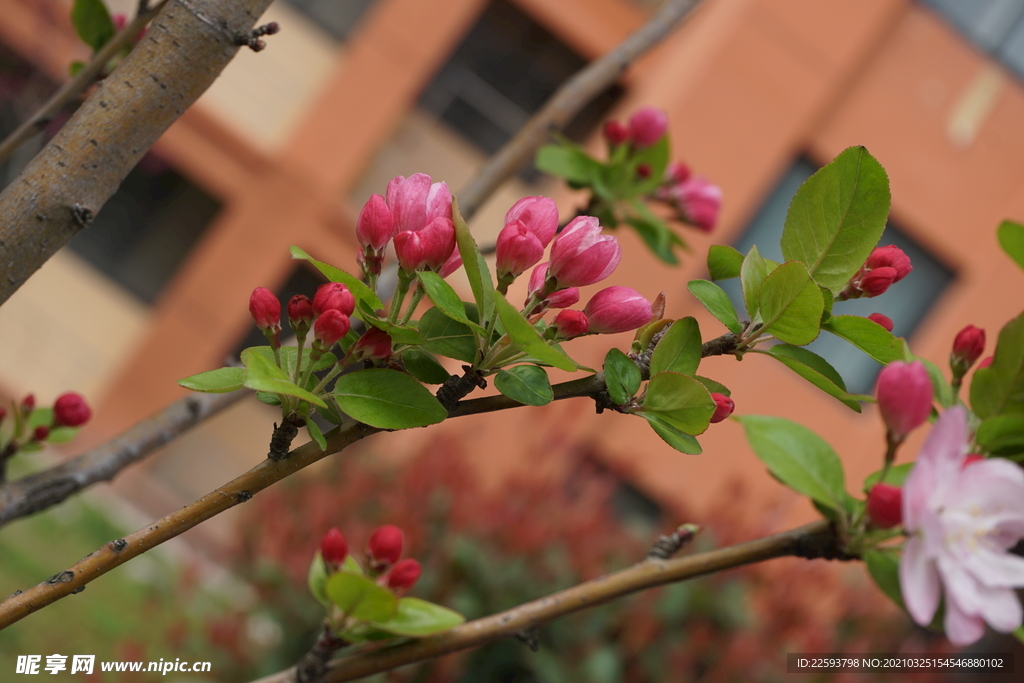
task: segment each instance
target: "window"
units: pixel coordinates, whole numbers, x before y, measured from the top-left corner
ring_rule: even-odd
[[[345,39],[374,0],[287,0],[287,3],[304,14],[316,24],[339,41]]]
[[[910,257],[914,270],[881,297],[859,299],[836,303],[833,313],[864,316],[877,312],[894,320],[893,334],[909,338],[953,279],[953,273],[889,223],[880,241],[880,245],[896,245]],[[817,167],[804,160],[799,160],[787,171],[734,247],[745,254],[755,243],[764,258],[782,262],[780,241],[789,204],[802,183],[816,171]],[[870,393],[880,365],[845,341],[824,331],[808,348],[826,359],[844,379],[850,393]],[[729,294],[738,312],[744,309],[738,278],[720,283]]]
[[[975,45],[1004,63],[1020,76],[1024,77],[1024,0],[922,0],[926,4],[939,12]]]

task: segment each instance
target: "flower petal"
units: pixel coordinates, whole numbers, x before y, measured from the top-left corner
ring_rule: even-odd
[[[966,646],[980,639],[984,634],[984,622],[981,617],[969,615],[958,606],[955,600],[947,596],[944,628],[947,636],[954,645],[961,646]]]
[[[899,579],[904,602],[912,618],[919,624],[925,626],[930,623],[938,607],[940,592],[939,574],[932,559],[926,554],[923,540],[918,537],[911,537],[904,546],[902,558],[899,565]]]
[[[963,558],[963,566],[980,582],[986,586],[998,588],[1024,587],[1024,558],[995,550],[983,542],[976,551]]]

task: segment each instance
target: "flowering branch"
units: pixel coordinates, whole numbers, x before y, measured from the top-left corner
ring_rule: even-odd
[[[827,521],[820,520],[808,525],[755,540],[675,559],[664,560],[650,557],[631,567],[578,585],[496,614],[459,625],[443,633],[409,642],[372,649],[361,647],[356,652],[333,663],[322,680],[326,683],[341,683],[479,645],[535,627],[557,618],[647,589],[761,561],[786,556],[832,559],[851,559],[839,552],[836,536]],[[253,682],[258,683],[295,683],[295,669],[289,669]]]

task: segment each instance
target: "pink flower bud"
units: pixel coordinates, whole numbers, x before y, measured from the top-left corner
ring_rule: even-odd
[[[357,340],[350,351],[354,360],[366,360],[385,359],[390,357],[392,350],[392,339],[387,333],[380,329],[371,327]]]
[[[400,232],[394,236],[395,249],[401,268],[408,273],[423,269],[439,270],[453,254],[456,244],[454,226],[450,218],[436,217],[421,230]]]
[[[320,546],[320,553],[329,571],[336,569],[341,566],[348,554],[348,546],[346,538],[338,527],[333,527],[322,538]]]
[[[859,287],[864,296],[871,297],[877,296],[885,292],[896,280],[897,272],[895,268],[889,267],[880,267],[869,271],[864,275],[860,282]]]
[[[312,305],[312,301],[305,295],[298,294],[293,296],[289,301],[287,308],[287,312],[290,324],[293,328],[299,325],[309,325],[315,316]]]
[[[386,192],[386,202],[395,222],[395,234],[407,231],[420,231],[436,218],[441,217],[452,220],[451,206],[452,202],[451,194],[445,182],[431,183],[431,179],[427,174],[417,173],[407,179],[399,175],[389,182]]]
[[[610,120],[605,123],[603,127],[603,135],[610,145],[619,145],[625,142],[629,139],[630,133],[629,129],[619,121],[615,120]]]
[[[442,278],[445,278],[462,266],[463,262],[458,249],[454,249],[452,254],[448,259],[441,267],[438,273]]]
[[[931,410],[933,395],[933,387],[924,365],[919,360],[912,363],[896,361],[883,368],[879,374],[876,386],[876,394],[879,410],[893,440],[900,441],[911,431],[925,422]]]
[[[34,409],[36,402],[34,394],[30,393],[23,398],[21,402],[20,406],[22,413],[27,414],[31,413]]]
[[[559,312],[551,323],[551,327],[554,331],[553,333],[555,337],[568,340],[586,334],[589,330],[589,322],[585,312],[570,309],[566,309]]]
[[[685,163],[672,161],[667,166],[665,176],[666,181],[672,184],[680,184],[686,182],[691,176],[691,170]]]
[[[716,406],[715,410],[710,420],[710,423],[718,423],[729,417],[733,412],[735,408],[735,403],[731,398],[720,393],[714,392],[710,394],[715,402]]]
[[[394,234],[395,220],[383,197],[374,193],[365,204],[360,213],[357,221],[356,232],[358,241],[364,248],[369,247],[377,251],[382,250],[390,241]]]
[[[668,123],[668,118],[664,111],[650,106],[639,109],[629,120],[631,137],[635,146],[639,148],[651,146],[660,140],[665,133]]]
[[[312,302],[312,312],[319,317],[329,310],[335,310],[348,317],[353,313],[355,306],[355,299],[345,284],[332,282],[321,285],[318,289]]]
[[[396,563],[388,573],[385,579],[385,583],[387,587],[397,592],[403,593],[411,589],[418,580],[421,574],[422,570],[420,563],[414,559],[405,559]]]
[[[41,442],[46,440],[49,434],[50,430],[49,426],[44,425],[40,425],[34,428],[33,435],[33,439],[38,442]]]
[[[589,216],[581,216],[572,220],[563,232],[558,235],[552,244],[548,275],[556,278],[559,289],[589,285],[604,279],[612,273],[621,259],[621,248],[614,237],[603,235],[597,218]]]
[[[515,220],[505,226],[499,234],[496,243],[496,269],[498,277],[507,276],[517,277],[539,261],[542,257],[544,252],[544,246],[534,233],[530,231],[521,220]]]
[[[989,356],[981,360],[978,366],[978,369],[986,368],[990,366],[994,360],[994,356]]]
[[[888,317],[880,313],[875,312],[867,316],[867,318],[881,326],[891,333],[894,326],[893,321]]]
[[[674,188],[672,193],[677,199],[678,206],[684,215],[687,222],[706,232],[711,232],[716,226],[722,200],[722,192],[720,188],[702,177],[695,177],[684,181]]]
[[[892,282],[898,282],[908,275],[913,269],[909,257],[900,249],[894,245],[887,245],[889,246],[876,247],[868,258],[865,263],[865,269],[870,270],[885,267],[895,268],[896,274]]]
[[[58,397],[53,406],[55,424],[59,426],[77,427],[87,422],[91,417],[92,412],[82,395],[72,392],[68,392]]]
[[[371,535],[367,544],[367,553],[369,557],[371,566],[379,570],[387,567],[396,563],[401,555],[404,543],[404,535],[401,529],[393,525],[385,525],[376,529]]]
[[[968,325],[957,334],[953,343],[951,363],[961,364],[965,372],[983,353],[986,341],[985,331],[972,325]]]
[[[636,329],[650,322],[653,314],[651,303],[633,289],[622,286],[613,286],[601,290],[591,298],[583,310],[590,322],[590,332],[602,334],[612,334]]]
[[[558,290],[549,294],[545,300],[550,308],[565,308],[578,302],[580,298],[580,293],[578,287],[569,287],[569,288]],[[548,269],[548,263],[544,262],[535,267],[531,274],[528,290],[528,299],[544,287],[546,281]]]
[[[112,22],[116,31],[121,32],[127,24],[127,16],[123,13],[116,13],[111,16]]]
[[[279,328],[281,308],[279,300],[269,289],[262,287],[257,287],[253,292],[250,298],[249,309],[257,327],[262,330]]]
[[[519,220],[535,235],[544,247],[548,245],[556,233],[558,225],[558,208],[552,199],[541,196],[530,196],[518,200],[507,212],[505,218],[506,225]]]
[[[350,321],[348,316],[335,309],[328,309],[315,320],[313,327],[315,338],[325,347],[331,347],[347,334],[350,328]]]
[[[902,521],[902,488],[883,483],[876,483],[869,493],[866,509],[868,517],[873,526],[880,528],[889,528],[900,525]]]

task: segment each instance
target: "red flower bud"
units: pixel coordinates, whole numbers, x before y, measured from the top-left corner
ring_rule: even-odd
[[[636,172],[637,178],[641,180],[646,180],[651,176],[652,170],[650,164],[646,163],[642,163],[637,165]]]
[[[619,145],[625,142],[629,139],[630,133],[629,129],[619,121],[615,120],[610,120],[605,123],[603,127],[603,135],[610,145]]]
[[[873,486],[869,494],[867,504],[867,514],[870,521],[876,528],[889,528],[902,524],[902,488],[883,483],[878,483]]]
[[[421,574],[422,570],[420,563],[414,559],[404,559],[395,564],[386,576],[385,581],[387,587],[397,592],[405,592],[412,588],[418,580]]]
[[[985,456],[981,454],[970,454],[966,456],[962,465],[962,468],[965,468],[971,464],[985,460]]]
[[[279,300],[269,289],[262,287],[257,287],[250,296],[249,309],[257,327],[262,330],[279,328],[281,308]]]
[[[672,161],[666,166],[666,181],[672,184],[680,184],[686,182],[691,176],[691,170],[685,163]]]
[[[6,409],[1,406],[0,407],[0,421],[1,421],[5,418],[7,413]]]
[[[551,323],[551,327],[555,330],[554,335],[559,338],[568,340],[582,335],[587,333],[590,327],[588,319],[584,312],[570,309],[566,309],[559,312]]]
[[[579,301],[580,295],[578,287],[571,287],[563,289],[550,293],[545,300],[548,306],[554,308],[564,308],[573,305]],[[535,267],[531,274],[528,290],[528,298],[532,298],[535,293],[543,288],[546,282],[548,269],[548,263],[544,262]]]
[[[994,360],[994,356],[989,356],[981,360],[978,366],[978,369],[986,368],[990,366]]]
[[[320,286],[315,295],[312,302],[312,310],[315,316],[322,316],[326,310],[337,310],[346,316],[350,316],[353,312],[355,307],[355,298],[344,284],[331,282]]]
[[[558,225],[558,208],[552,199],[541,196],[527,196],[514,203],[505,215],[505,224],[521,221],[529,231],[535,235],[545,248],[555,235]]]
[[[301,325],[309,325],[315,316],[312,305],[312,301],[305,295],[298,294],[293,296],[290,300],[287,307],[287,312],[290,324],[294,328]]]
[[[87,422],[91,417],[92,411],[82,396],[73,392],[68,392],[58,397],[55,402],[53,408],[55,424],[59,426],[77,427]]]
[[[896,361],[886,366],[879,374],[876,387],[876,396],[880,412],[894,441],[900,441],[911,431],[925,422],[931,410],[933,395],[933,387],[924,365],[919,360],[912,363]]]
[[[986,341],[985,331],[972,325],[968,325],[957,334],[954,341],[950,362],[957,365],[961,365],[965,372],[983,353]]]
[[[348,316],[335,309],[329,309],[317,318],[314,324],[313,329],[315,337],[324,347],[328,348],[332,346],[347,334],[350,329],[350,321]]]
[[[371,535],[367,544],[367,553],[370,559],[371,566],[378,569],[384,568],[396,563],[401,555],[404,542],[404,535],[401,529],[393,525],[385,525],[376,529]]]
[[[584,308],[584,312],[590,322],[590,331],[601,334],[612,334],[636,329],[651,321],[652,315],[651,303],[633,289],[622,286],[613,286],[602,290],[593,296]]]
[[[894,245],[888,245],[881,247],[876,247],[869,256],[865,263],[865,269],[871,270],[883,267],[888,267],[892,268],[897,272],[892,282],[898,282],[908,275],[913,270],[909,257],[899,248]]]
[[[395,220],[383,197],[378,194],[373,194],[363,207],[357,219],[356,234],[360,245],[380,251],[389,243],[395,232]]]
[[[505,226],[499,234],[496,243],[496,271],[499,277],[505,276],[517,277],[539,261],[542,257],[544,252],[544,246],[535,234],[520,220],[515,220]]]
[[[639,109],[630,119],[629,124],[631,137],[635,146],[641,148],[653,145],[663,137],[667,129],[668,119],[664,111],[650,106]]]
[[[597,218],[589,216],[581,216],[572,220],[563,232],[558,235],[552,244],[548,275],[556,278],[559,289],[589,285],[604,279],[612,273],[621,259],[621,248],[614,237],[603,235]]]
[[[392,339],[387,333],[380,329],[371,327],[357,340],[350,351],[354,360],[364,360],[385,359],[391,356],[392,348]]]
[[[329,570],[337,569],[343,563],[348,553],[348,546],[347,541],[340,529],[336,527],[330,529],[322,538],[320,546],[320,552],[323,559]]]
[[[34,440],[40,442],[45,441],[49,434],[50,430],[49,426],[40,425],[34,428],[33,436]]]
[[[881,267],[868,271],[860,281],[859,288],[865,297],[874,297],[883,293],[896,281],[897,273],[896,269],[891,267]]]
[[[394,246],[401,267],[405,272],[410,273],[426,268],[437,271],[448,261],[455,249],[456,243],[454,225],[450,219],[438,216],[419,231],[401,231],[394,236]]]
[[[26,414],[31,413],[35,406],[36,402],[35,395],[30,393],[23,398],[21,402],[20,407],[22,413]]]
[[[875,312],[867,316],[868,319],[878,324],[891,333],[894,326],[893,321],[888,317],[880,313]]]
[[[710,394],[715,402],[716,406],[715,410],[710,420],[710,423],[718,423],[729,417],[733,412],[735,408],[735,403],[731,398],[720,393],[714,392]]]

